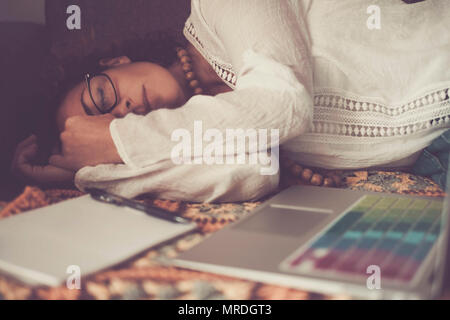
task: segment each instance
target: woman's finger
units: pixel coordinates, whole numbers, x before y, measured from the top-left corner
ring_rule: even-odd
[[[36,143],[37,137],[34,135],[32,135],[27,138],[19,143],[16,147],[11,164],[11,171],[13,171],[15,170],[17,166],[16,166],[18,158],[24,148],[25,148],[31,144],[32,144]]]
[[[38,147],[36,143],[33,143],[33,144],[22,146],[16,150],[14,157],[11,164],[11,172],[16,173],[21,170],[20,169],[20,165],[22,164],[32,157],[37,154]]]
[[[63,169],[50,165],[41,166],[25,164],[23,167],[24,175],[29,179],[31,179],[37,182],[44,183],[62,183],[69,182],[73,181],[74,176],[74,172]]]
[[[16,148],[16,152],[20,153],[23,149],[28,147],[31,145],[36,144],[37,139],[35,135],[32,135],[27,138],[19,143]]]
[[[38,146],[35,142],[34,144],[31,144],[24,147],[23,148],[19,154],[18,158],[18,162],[19,164],[23,163],[27,163],[36,156],[36,155],[38,151]]]
[[[17,147],[19,148],[22,147],[29,145],[34,142],[36,142],[37,138],[36,135],[33,134],[31,135],[27,138],[20,142]]]
[[[37,154],[38,148],[37,144],[33,144],[22,148],[18,154],[17,158],[14,164],[14,172],[27,175],[26,174],[32,169],[32,165],[30,164],[30,160]]]
[[[57,167],[68,170],[73,170],[74,165],[73,167],[72,163],[62,156],[63,155],[55,154],[57,155],[52,155],[49,159],[49,163],[54,166]]]

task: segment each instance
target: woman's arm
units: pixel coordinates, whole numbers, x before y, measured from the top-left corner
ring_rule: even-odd
[[[63,147],[63,158],[51,159],[55,165],[76,169],[86,165],[92,165],[122,161],[133,168],[143,168],[152,164],[170,159],[172,149],[177,143],[170,138],[177,129],[186,129],[194,136],[194,121],[201,121],[204,132],[209,128],[218,129],[225,137],[226,129],[279,129],[279,144],[305,132],[311,124],[313,111],[311,95],[312,77],[308,53],[308,41],[304,25],[296,18],[288,1],[256,0],[234,1],[206,1],[201,3],[205,5],[204,10],[217,11],[216,24],[210,28],[216,31],[229,57],[238,76],[236,90],[213,97],[202,95],[193,96],[183,107],[174,110],[160,109],[143,116],[128,114],[124,119],[92,119],[91,124],[85,124],[82,120],[73,122],[62,135]],[[97,133],[89,136],[92,130]]]
[[[245,164],[223,165],[219,164],[205,165],[186,164],[174,165],[171,160],[156,163],[142,169],[130,169],[127,165],[121,164],[116,165],[112,164],[101,165],[94,167],[85,167],[77,172],[74,184],[81,190],[91,187],[103,189],[130,198],[146,193],[165,199],[202,202],[230,202],[256,200],[275,190],[278,186],[279,180],[279,175],[261,175],[262,166],[258,164]]]
[[[279,129],[279,141],[271,140],[267,148],[273,147],[305,132],[312,121],[312,105],[311,94],[312,78],[305,35],[286,2],[265,0],[211,2],[222,15],[230,17],[229,22],[222,18],[211,29],[217,32],[238,76],[236,90],[213,97],[201,95],[194,96],[182,107],[174,110],[162,109],[154,111],[145,116],[130,114],[122,119],[116,119],[111,122],[99,121],[97,127],[92,119],[89,129],[80,119],[70,124],[63,140],[63,158],[52,158],[55,165],[74,167],[124,161],[125,165],[109,165],[84,168],[77,173],[77,186],[81,188],[93,185],[106,188],[128,196],[149,192],[155,192],[160,195],[194,201],[235,201],[259,197],[274,189],[279,175],[268,176],[261,175],[260,164],[234,165],[224,164],[202,165],[174,164],[171,159],[172,150],[179,142],[172,140],[172,134],[178,129],[185,129],[194,140],[194,122],[201,121],[204,132],[211,128],[226,136],[226,129]],[[227,150],[225,138],[222,146],[226,154],[236,154],[237,150]],[[97,152],[96,148],[113,148],[115,152]],[[90,130],[95,130],[96,135],[89,135]],[[107,147],[112,141],[116,148]]]
[[[123,119],[113,120],[110,130],[121,159],[131,167],[140,168],[161,161],[170,159],[171,150],[176,143],[171,140],[172,133],[179,128],[188,129],[193,137],[194,121],[201,121],[204,130],[214,128],[225,134],[226,129],[279,129],[281,143],[301,134],[308,129],[312,120],[312,102],[311,98],[312,76],[309,60],[306,35],[303,25],[299,24],[287,1],[258,0],[236,1],[203,1],[206,10],[217,12],[210,20],[217,22],[210,29],[215,30],[227,53],[238,76],[236,90],[213,97],[201,95],[192,97],[183,107],[173,110],[161,109],[142,117],[130,114]]]
[[[35,135],[31,135],[31,136],[19,143],[16,148],[11,165],[11,172],[19,179],[28,184],[31,183],[46,186],[73,187],[73,183],[75,172],[50,165],[50,164],[43,165],[35,163],[39,148],[37,143],[37,139]]]

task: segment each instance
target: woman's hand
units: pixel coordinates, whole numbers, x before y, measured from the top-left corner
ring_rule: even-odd
[[[58,155],[54,155],[49,159],[49,163],[55,166],[72,170],[78,170],[85,166],[94,166],[99,164],[118,163],[122,162],[109,131],[110,122],[115,118],[110,114],[97,116],[75,116],[67,119],[64,130],[61,134],[62,153]]]
[[[32,135],[17,145],[11,167],[12,173],[25,182],[31,183],[50,184],[65,184],[73,182],[74,172],[51,165],[36,165],[32,163],[36,158],[38,148],[36,136]]]

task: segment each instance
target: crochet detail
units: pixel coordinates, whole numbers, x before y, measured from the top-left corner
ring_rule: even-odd
[[[300,140],[319,140],[328,141],[335,136],[343,137],[374,138],[380,138],[410,135],[425,130],[436,129],[450,127],[450,111],[449,88],[442,88],[427,93],[415,99],[399,105],[389,105],[377,102],[373,99],[354,96],[344,93],[326,89],[314,95],[314,115],[313,124],[309,132],[302,136]],[[190,38],[191,42],[204,56],[220,78],[232,88],[235,89],[237,78],[231,65],[219,62],[217,58],[209,54],[205,49],[192,22],[188,20],[185,25],[184,30],[185,37]]]
[[[439,127],[450,127],[450,113],[449,88],[428,93],[414,100],[404,104],[393,106],[367,101],[363,101],[348,96],[324,93],[316,94],[314,98],[314,115],[313,126],[310,130],[310,134],[331,135],[361,137],[382,137],[401,136],[413,134],[419,131]]]
[[[202,52],[219,77],[232,88],[234,89],[237,81],[237,77],[233,71],[231,67],[225,65],[217,61],[217,59],[211,56],[205,52],[203,44],[199,38],[193,23],[188,21],[185,25],[184,30],[184,34],[194,40],[196,45],[202,49]]]

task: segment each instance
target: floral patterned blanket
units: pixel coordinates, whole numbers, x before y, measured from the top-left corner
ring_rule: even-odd
[[[225,204],[194,204],[155,199],[149,197],[144,200],[169,210],[177,211],[185,217],[194,221],[200,226],[199,231],[148,250],[133,260],[92,275],[83,280],[80,290],[69,289],[65,286],[55,287],[31,287],[5,276],[0,276],[0,298],[7,299],[333,299],[350,298],[342,296],[327,296],[286,287],[251,281],[208,273],[194,271],[176,267],[165,266],[162,261],[190,248],[215,231],[247,214],[262,202],[229,203]],[[341,187],[350,189],[443,197],[444,193],[438,185],[429,179],[403,172],[371,171],[350,171],[348,172],[338,172],[344,181]],[[30,210],[82,195],[78,190],[44,190],[34,187],[26,187],[22,194],[10,203],[0,203],[0,219]],[[283,178],[283,185],[304,184],[301,180]]]

